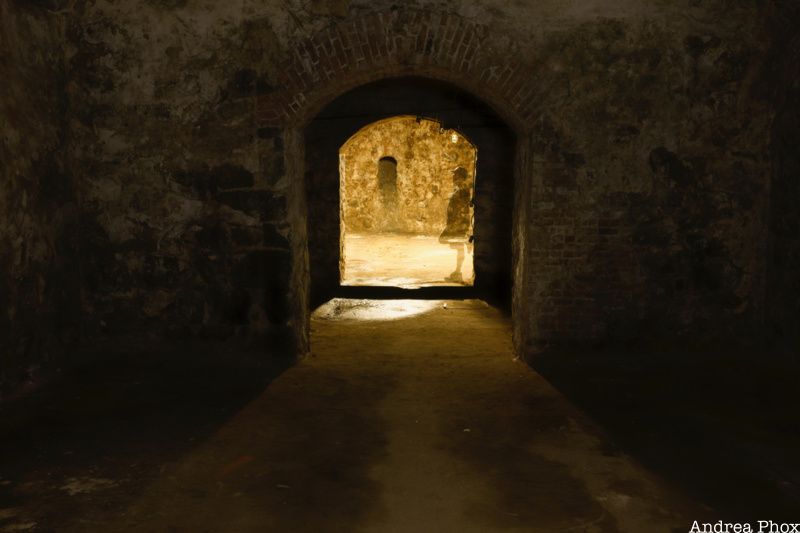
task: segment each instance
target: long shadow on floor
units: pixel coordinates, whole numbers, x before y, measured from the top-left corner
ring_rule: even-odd
[[[735,351],[722,350],[664,351],[547,351],[532,357],[532,366],[574,403],[601,425],[615,443],[640,462],[712,509],[721,519],[751,521],[762,519],[797,521],[800,502],[800,398],[797,385],[800,375],[796,358],[739,349]]]
[[[83,362],[74,366],[46,387],[0,407],[0,509],[21,509],[30,501],[45,502],[45,517],[37,513],[37,527],[58,529],[58,524],[70,523],[85,510],[73,500],[57,497],[65,492],[73,493],[90,492],[93,487],[125,479],[126,494],[118,494],[120,501],[103,501],[101,505],[111,508],[143,487],[160,472],[164,465],[181,456],[202,441],[258,394],[291,364],[291,359],[217,343],[186,342],[141,346],[131,343],[120,343],[79,356]],[[0,530],[9,517],[0,515]]]

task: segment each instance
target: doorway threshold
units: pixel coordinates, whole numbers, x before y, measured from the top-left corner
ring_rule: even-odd
[[[339,286],[334,296],[345,298],[374,299],[434,299],[438,300],[445,299],[456,300],[477,298],[477,292],[473,286],[428,286],[413,288],[386,286],[373,286],[360,285],[356,286]]]

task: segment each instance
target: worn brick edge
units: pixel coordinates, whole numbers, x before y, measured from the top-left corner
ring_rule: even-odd
[[[488,27],[454,14],[418,9],[394,9],[338,22],[299,42],[292,50],[289,58],[280,65],[275,90],[256,96],[256,118],[261,127],[279,127],[303,125],[336,96],[365,83],[395,76],[413,75],[433,78],[452,83],[484,100],[518,131],[527,131],[536,113],[535,66],[519,63],[519,45],[507,36],[493,36]]]

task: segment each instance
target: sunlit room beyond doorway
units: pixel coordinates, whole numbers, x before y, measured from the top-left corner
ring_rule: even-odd
[[[341,218],[340,281],[343,286],[389,286],[407,288],[435,286],[472,286],[474,282],[473,253],[473,203],[477,149],[457,130],[444,128],[438,121],[412,116],[398,116],[369,124],[354,135],[340,148],[340,214]]]

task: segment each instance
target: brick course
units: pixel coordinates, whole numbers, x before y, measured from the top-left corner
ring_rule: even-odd
[[[279,86],[274,91],[257,96],[257,120],[261,126],[286,126],[303,124],[330,99],[360,84],[392,76],[419,75],[454,82],[484,99],[518,130],[526,130],[534,111],[529,99],[534,93],[532,67],[510,63],[517,60],[515,44],[493,39],[488,27],[457,15],[417,9],[405,9],[372,13],[354,20],[341,21],[301,41],[280,67]]]

